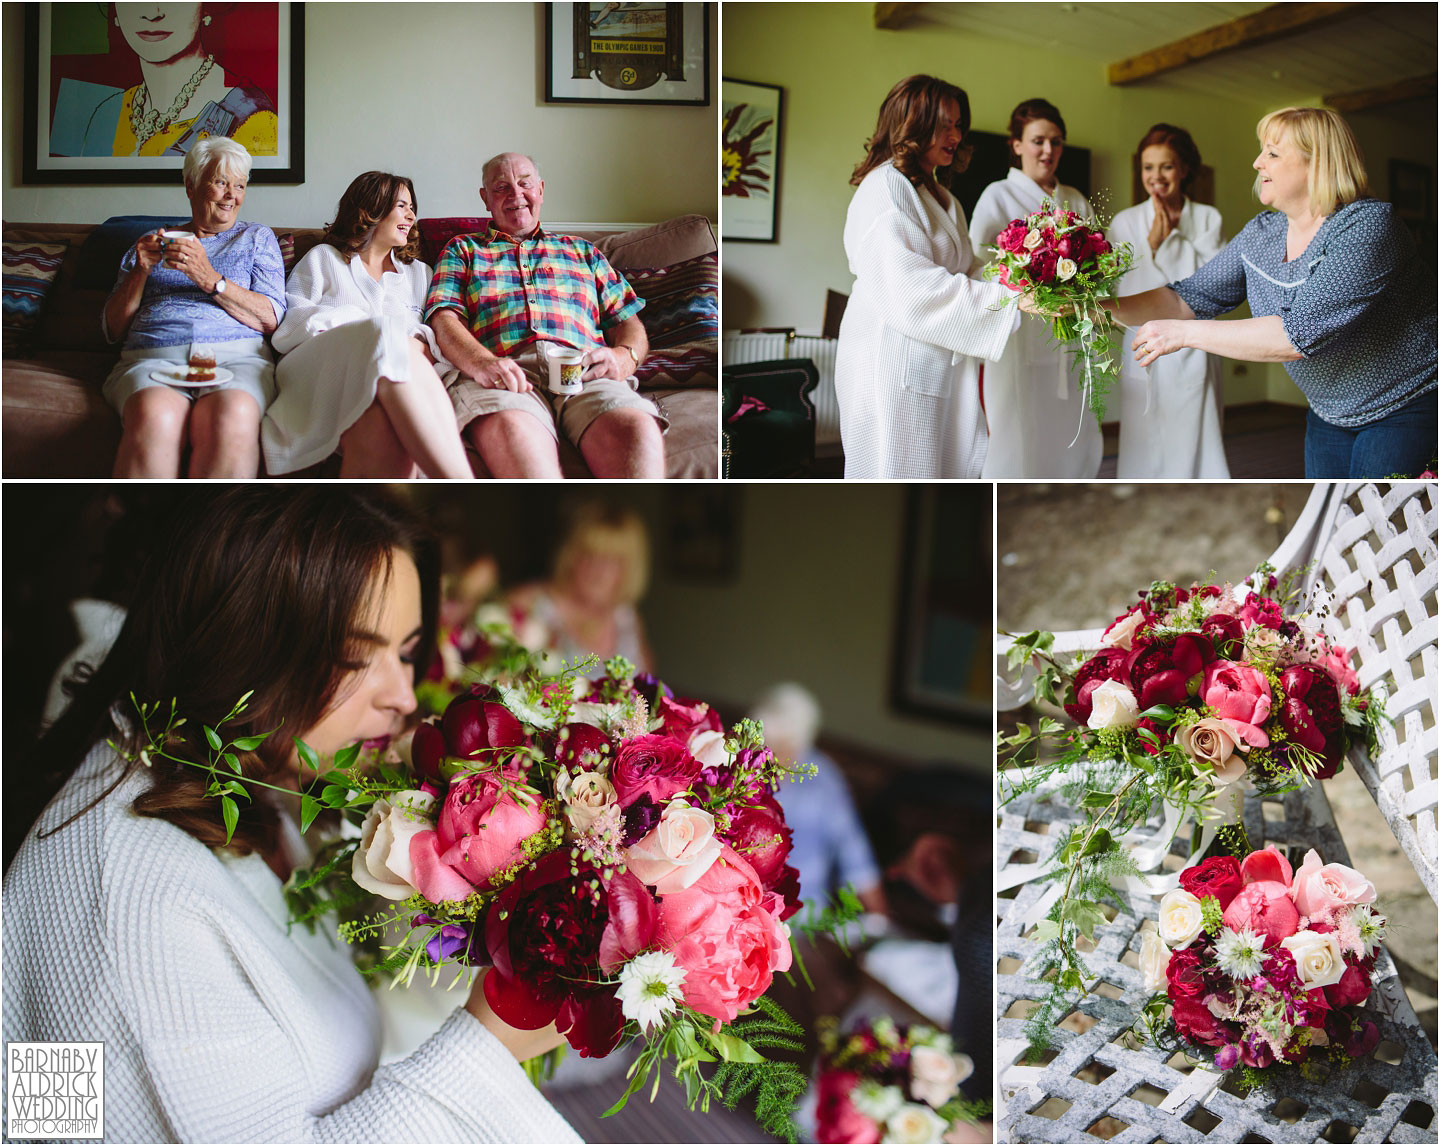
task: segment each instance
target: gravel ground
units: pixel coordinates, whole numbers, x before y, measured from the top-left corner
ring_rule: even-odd
[[[1185,584],[1214,572],[1224,579],[1240,580],[1276,548],[1304,506],[1310,485],[1230,483],[1213,485],[1005,485],[997,487],[997,618],[1002,631],[1083,629],[1105,625],[1136,601],[1135,592],[1157,578]],[[1433,1044],[1436,1038],[1437,910],[1356,774],[1348,769],[1324,785],[1355,865],[1375,882],[1381,904],[1392,923],[1388,945],[1399,966],[1411,1000]]]

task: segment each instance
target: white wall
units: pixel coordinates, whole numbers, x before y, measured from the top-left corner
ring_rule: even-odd
[[[306,182],[297,186],[254,184],[243,212],[246,219],[293,227],[320,226],[332,219],[337,200],[352,177],[367,169],[387,169],[412,176],[423,216],[484,214],[477,189],[483,160],[504,149],[533,153],[547,184],[543,215],[552,222],[649,223],[689,212],[717,219],[718,36],[711,4],[711,106],[703,107],[544,104],[544,5],[527,3],[312,3],[306,4]],[[20,185],[23,65],[23,4],[3,5],[3,214],[6,221],[99,222],[112,215],[182,213],[187,209],[177,173],[175,187],[29,187]]]

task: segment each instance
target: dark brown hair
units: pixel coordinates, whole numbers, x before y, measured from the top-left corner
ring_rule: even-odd
[[[347,262],[368,243],[377,226],[394,208],[401,188],[409,189],[413,212],[419,217],[418,199],[412,182],[408,177],[377,171],[368,171],[356,177],[340,198],[335,221],[329,224],[321,241],[339,249]],[[407,243],[392,253],[397,262],[408,263],[418,257],[420,250],[420,235],[418,225],[411,229]]]
[[[1164,123],[1157,123],[1150,128],[1137,146],[1134,157],[1135,169],[1139,173],[1143,152],[1147,147],[1164,146],[1173,151],[1185,169],[1181,184],[1182,191],[1188,191],[1201,166],[1201,158],[1197,147],[1188,131],[1180,127]]]
[[[1054,123],[1060,130],[1062,137],[1067,135],[1065,123],[1057,107],[1047,100],[1040,98],[1031,98],[1023,101],[1015,107],[1010,118],[1009,127],[1009,139],[1018,141],[1022,139],[1024,130],[1028,123],[1039,120],[1044,120]],[[1020,167],[1020,159],[1011,147],[1009,155],[1010,167]]]
[[[289,768],[295,736],[302,736],[331,708],[340,684],[364,650],[356,634],[391,575],[395,551],[409,553],[421,574],[422,638],[416,655],[417,677],[430,662],[439,583],[436,548],[428,532],[400,503],[372,491],[315,486],[296,489],[250,484],[196,494],[185,503],[146,565],[139,590],[111,652],[37,747],[36,760],[54,769],[46,786],[52,796],[96,744],[109,737],[137,751],[138,721],[130,698],[175,707],[186,719],[167,750],[191,761],[206,759],[201,726],[215,726],[246,691],[255,690],[246,713],[223,728],[225,739],[271,733],[255,751],[238,753],[245,776],[277,784]],[[155,758],[152,787],[134,801],[135,812],[171,822],[212,848],[224,844],[224,830],[218,799],[205,795],[206,773],[187,765]],[[275,847],[278,816],[268,801],[238,800],[241,811],[231,848],[242,854]],[[130,732],[111,716],[119,712]]]
[[[882,102],[875,131],[866,144],[866,156],[853,172],[850,183],[857,186],[868,173],[888,160],[914,185],[928,187],[944,203],[945,197],[937,185],[934,174],[924,168],[923,155],[932,143],[945,101],[954,100],[959,109],[958,127],[963,138],[950,172],[963,172],[973,152],[964,141],[969,134],[971,118],[968,98],[964,90],[948,82],[927,75],[915,75],[902,80],[893,87]]]

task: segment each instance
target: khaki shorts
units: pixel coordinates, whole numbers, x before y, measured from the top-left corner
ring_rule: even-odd
[[[640,409],[654,416],[663,433],[670,425],[654,403],[636,393],[634,380],[602,379],[587,381],[579,395],[554,394],[545,389],[548,376],[535,349],[527,348],[510,357],[521,368],[535,389],[525,393],[487,388],[453,368],[443,375],[461,432],[476,418],[506,410],[524,410],[542,422],[557,441],[562,433],[567,440],[577,445],[592,423],[603,414],[616,409]]]

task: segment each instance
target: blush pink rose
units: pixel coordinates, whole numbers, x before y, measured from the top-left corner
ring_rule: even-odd
[[[686,800],[677,797],[666,805],[655,828],[623,853],[630,872],[642,882],[653,887],[662,894],[680,891],[694,884],[721,855],[722,844],[714,836],[714,817],[704,809],[690,806]]]
[[[1245,884],[1263,881],[1281,882],[1287,889],[1292,886],[1293,869],[1283,854],[1278,851],[1273,843],[1261,850],[1250,853],[1241,864],[1241,876]]]
[[[669,950],[686,974],[683,989],[685,1002],[701,1013],[729,1022],[769,988],[775,973],[788,970],[792,962],[787,930],[780,919],[785,903],[779,895],[765,891],[752,866],[726,845],[719,859],[689,888],[660,897],[659,935],[663,949]]]
[[[435,830],[418,832],[411,840],[410,853],[415,885],[432,902],[463,899],[476,889],[484,886],[497,872],[523,859],[522,841],[546,827],[547,819],[537,793],[527,805],[501,790],[500,782],[492,776],[469,774],[454,780],[443,803]]]
[[[1311,917],[1344,906],[1373,903],[1376,898],[1376,890],[1372,882],[1350,867],[1337,863],[1323,864],[1317,852],[1310,848],[1294,877],[1291,894],[1300,913]]]
[[[1222,919],[1225,926],[1236,931],[1247,927],[1256,934],[1264,936],[1264,947],[1270,948],[1298,932],[1299,914],[1284,883],[1266,880],[1248,884],[1235,897],[1223,912]]]
[[[1205,666],[1200,696],[1202,702],[1214,710],[1216,716],[1231,725],[1243,741],[1255,747],[1268,747],[1269,737],[1260,726],[1270,717],[1273,696],[1269,683],[1259,671],[1241,662],[1218,660]]]

